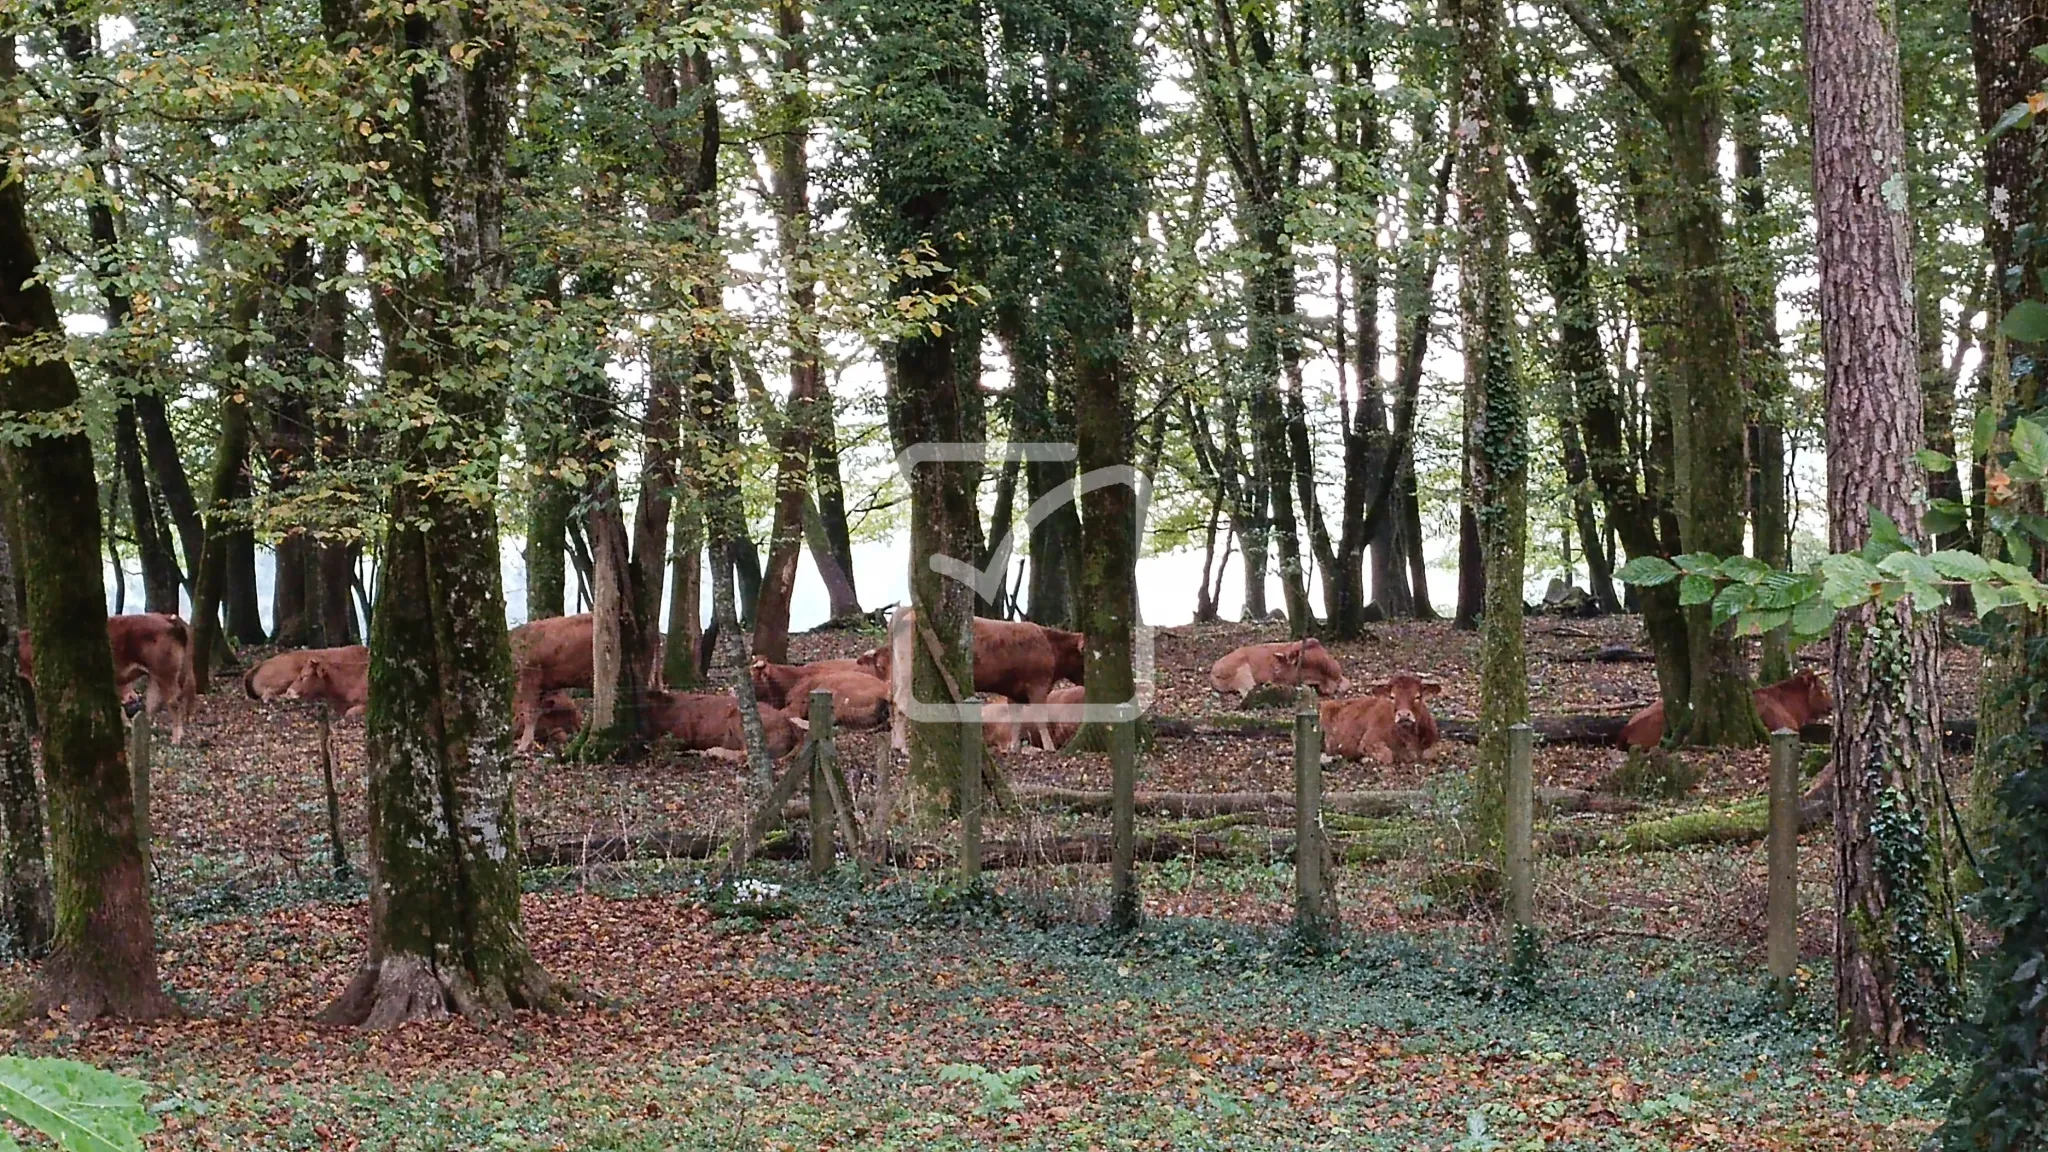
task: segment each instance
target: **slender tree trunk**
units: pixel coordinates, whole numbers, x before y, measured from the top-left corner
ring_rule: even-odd
[[[1456,16],[1460,83],[1460,123],[1477,127],[1459,149],[1457,188],[1463,237],[1460,280],[1469,439],[1467,458],[1475,520],[1485,574],[1484,616],[1479,659],[1481,733],[1474,784],[1473,823],[1478,841],[1491,856],[1504,851],[1509,728],[1528,716],[1528,675],[1522,636],[1524,564],[1527,524],[1527,412],[1514,354],[1515,333],[1503,119],[1502,11],[1499,0],[1459,0]]]
[[[664,654],[664,680],[669,688],[686,689],[696,686],[709,670],[697,666],[697,651],[703,630],[702,615],[702,576],[704,564],[703,519],[700,502],[692,493],[676,501],[671,564],[671,587],[666,646]],[[696,474],[695,453],[685,448],[685,474]]]
[[[1422,525],[1411,449],[1403,460],[1400,499],[1406,536],[1412,543],[1409,553],[1409,571],[1416,617],[1426,621],[1440,618],[1432,602],[1428,582],[1427,559],[1422,546]]]
[[[226,634],[221,631],[221,608],[228,589],[232,531],[227,522],[238,486],[238,475],[245,469],[251,430],[247,400],[231,387],[223,387],[219,405],[221,431],[212,466],[206,542],[195,577],[192,647],[196,688],[199,694],[208,693],[218,647]],[[236,302],[231,322],[234,342],[222,355],[224,370],[238,375],[249,351],[245,333],[256,312],[253,293]]]
[[[861,610],[857,592],[849,527],[838,450],[835,412],[829,387],[821,381],[815,405],[816,424],[812,450],[812,475],[818,526],[824,547],[812,544],[814,556],[830,555],[843,581],[827,580],[833,620],[841,620],[859,616]],[[826,566],[819,561],[821,572]]]
[[[180,572],[152,495],[142,454],[139,428],[132,403],[122,405],[116,412],[116,458],[122,484],[128,496],[131,522],[144,586],[145,610],[154,613],[178,614],[180,610],[179,597]]]
[[[782,49],[782,83],[776,111],[781,137],[770,149],[778,246],[789,282],[788,329],[790,395],[781,433],[768,561],[754,636],[754,653],[775,662],[787,661],[791,604],[804,536],[804,508],[809,496],[809,467],[813,453],[822,370],[816,347],[816,284],[809,272],[810,228],[808,134],[811,113],[808,86],[810,72],[802,0],[776,0],[775,9]]]
[[[60,1010],[81,1021],[108,1015],[147,1020],[178,1012],[158,983],[154,934],[111,656],[105,633],[106,601],[101,575],[99,499],[91,445],[82,431],[7,442],[0,450],[0,471],[13,504],[13,539],[36,542],[12,558],[28,599],[25,623],[35,633],[34,661],[50,819],[55,931],[35,1011]],[[6,363],[0,407],[30,421],[52,420],[77,407],[81,396],[69,362],[61,357],[24,356],[23,342],[61,342],[63,329],[30,232],[24,188],[7,149],[0,153],[0,363]],[[12,83],[15,65],[12,37],[0,37],[0,79]],[[0,108],[0,130],[13,137],[12,106]]]
[[[1474,631],[1483,612],[1487,578],[1484,566],[1484,552],[1479,525],[1473,508],[1479,496],[1471,469],[1472,440],[1470,422],[1472,403],[1469,397],[1471,387],[1468,380],[1467,414],[1461,466],[1462,492],[1460,507],[1457,578],[1457,600],[1452,626],[1459,631]]]
[[[1030,529],[1029,540],[1027,619],[1049,627],[1076,628],[1080,622],[1081,522],[1077,506],[1064,501]],[[1046,339],[1035,317],[1026,317],[1004,339],[1005,346],[1017,350],[1013,408],[1024,442],[1071,443],[1076,439],[1073,382],[1066,372],[1054,379],[1047,362]],[[1073,479],[1076,473],[1074,463],[1054,460],[1030,460],[1023,465],[1030,506]]]
[[[42,790],[38,782],[29,724],[29,704],[23,682],[14,672],[18,656],[16,645],[15,579],[7,526],[13,515],[0,508],[0,830],[5,836],[5,852],[0,857],[0,905],[17,946],[29,957],[41,959],[50,949],[55,929],[55,911],[45,846]],[[12,54],[12,44],[0,36],[0,49]],[[0,483],[0,502],[11,496],[6,485]]]
[[[1831,551],[1856,552],[1871,536],[1871,507],[1911,530],[1924,510],[1913,458],[1924,436],[1917,366],[1895,13],[1887,0],[1809,0],[1804,35],[1811,96],[1823,346],[1826,368]],[[1954,974],[1946,959],[1952,926],[1941,921],[1939,859],[1930,852],[1926,780],[1939,771],[1940,727],[1934,628],[1907,603],[1843,612],[1834,630],[1836,901],[1836,1014],[1852,1052],[1889,1051],[1925,1038],[1951,1007]]]
[[[1771,259],[1768,237],[1751,234],[1765,226],[1767,203],[1758,112],[1746,107],[1735,132],[1739,202],[1742,212],[1738,246],[1744,250],[1744,267],[1756,266],[1759,270],[1739,281],[1738,308],[1744,342],[1742,362],[1746,388],[1757,416],[1752,435],[1751,501],[1754,558],[1779,571],[1790,570],[1789,531],[1783,413],[1790,391],[1776,321],[1778,275]],[[1765,634],[1760,645],[1759,681],[1775,684],[1792,674],[1789,633],[1783,628]]]
[[[262,622],[255,562],[255,543],[253,530],[245,526],[231,530],[227,540],[227,567],[223,602],[227,634],[239,644],[263,644],[268,638]],[[236,502],[245,504],[251,495],[246,458],[238,472]]]

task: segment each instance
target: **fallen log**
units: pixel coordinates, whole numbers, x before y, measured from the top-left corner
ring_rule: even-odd
[[[727,841],[726,837],[691,830],[652,830],[638,835],[542,839],[523,846],[523,863],[527,868],[581,867],[595,864],[654,859],[709,860]],[[988,841],[982,847],[982,869],[988,870],[1063,864],[1108,863],[1113,845],[1107,832],[1033,839]],[[1141,862],[1161,862],[1174,859],[1277,858],[1291,852],[1291,837],[1272,837],[1263,845],[1211,835],[1161,835],[1138,836],[1136,859]],[[928,844],[889,842],[884,850],[887,862],[900,868],[949,869],[956,856],[951,850]],[[766,840],[753,854],[754,859],[796,860],[808,858],[808,833],[800,826],[793,826],[783,835]]]
[[[1179,818],[1198,818],[1237,813],[1294,808],[1293,792],[1239,792],[1221,793],[1139,792],[1135,798],[1138,813]],[[1432,796],[1420,789],[1325,793],[1323,799],[1326,810],[1349,815],[1368,816],[1412,815],[1428,811]],[[1015,790],[1023,803],[1100,814],[1111,811],[1112,793],[1023,784]],[[1557,812],[1629,812],[1640,807],[1635,802],[1606,794],[1563,788],[1539,788],[1536,797],[1538,805]]]
[[[1618,735],[1630,716],[1622,714],[1564,714],[1530,717],[1538,743],[1553,745],[1606,746],[1618,747]],[[1202,738],[1257,738],[1292,737],[1292,721],[1232,714],[1221,723],[1200,724],[1175,718],[1156,717],[1151,720],[1151,731],[1156,737],[1179,739]],[[1974,718],[1957,718],[1944,721],[1944,748],[1955,753],[1973,749],[1977,726]],[[1466,743],[1478,742],[1478,724],[1472,720],[1438,717],[1441,738]],[[1803,726],[1799,732],[1803,744],[1824,745],[1831,743],[1832,727],[1827,721],[1819,721]]]

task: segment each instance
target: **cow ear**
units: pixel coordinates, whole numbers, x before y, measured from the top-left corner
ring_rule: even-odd
[[[1428,698],[1436,696],[1442,691],[1442,685],[1435,681],[1422,681],[1419,694],[1421,698]]]
[[[1392,697],[1392,683],[1388,681],[1379,681],[1368,686],[1365,692],[1366,696],[1381,697]]]
[[[1301,643],[1301,647],[1304,652],[1310,649],[1315,649],[1320,650],[1322,647],[1318,638],[1310,637],[1304,639]]]
[[[755,669],[759,669],[764,667],[769,663],[765,657],[760,655],[756,655],[752,658],[750,666]]]

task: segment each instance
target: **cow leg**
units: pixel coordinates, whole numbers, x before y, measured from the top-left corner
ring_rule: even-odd
[[[518,671],[514,698],[513,719],[518,734],[514,749],[519,752],[531,752],[537,745],[537,729],[540,717],[541,671],[537,664],[523,665]]]
[[[1257,686],[1257,679],[1248,665],[1240,665],[1227,681],[1228,689],[1235,694],[1238,703]]]
[[[747,753],[742,750],[738,750],[722,748],[700,749],[700,755],[711,759],[728,762],[744,762],[747,758]]]
[[[1042,713],[1033,723],[1037,733],[1039,750],[1049,751],[1056,749],[1048,724]],[[1048,684],[1037,688],[1027,695],[1027,701],[1033,709],[1044,709],[1051,690]],[[1030,750],[1029,745],[1023,745],[1026,751]]]

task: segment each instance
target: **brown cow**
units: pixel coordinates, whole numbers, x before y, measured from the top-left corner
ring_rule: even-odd
[[[1334,656],[1314,637],[1299,641],[1244,645],[1223,656],[1212,665],[1211,684],[1215,691],[1225,696],[1234,695],[1240,699],[1258,686],[1269,684],[1285,686],[1312,685],[1325,697],[1341,697],[1349,692],[1351,685]]]
[[[255,665],[244,674],[242,681],[245,693],[250,699],[267,702],[279,699],[299,676],[307,660],[316,657],[342,660],[367,665],[368,649],[363,644],[339,647],[282,652]]]
[[[352,649],[342,649],[335,653],[309,652],[301,663],[299,675],[287,686],[282,695],[286,700],[314,700],[323,701],[347,717],[360,717],[365,712],[368,696],[368,649],[360,647]]]
[[[540,702],[540,711],[535,731],[537,740],[543,744],[551,742],[554,737],[560,735],[573,735],[582,728],[582,714],[576,701],[567,691],[553,691],[542,695]]]
[[[1322,701],[1319,706],[1326,753],[1345,759],[1371,758],[1388,765],[1416,763],[1439,740],[1438,726],[1424,701],[1442,691],[1440,684],[1404,672],[1370,686],[1365,697]]]
[[[1017,751],[1024,746],[1025,724],[1022,717],[1024,705],[1011,702],[1005,697],[991,695],[983,711],[985,743],[1000,751]],[[1046,723],[1043,735],[1034,731],[1031,746],[1057,752],[1073,739],[1081,726],[1078,722],[1056,720]],[[1079,705],[1085,703],[1086,687],[1070,686],[1054,689],[1044,703],[1049,706]],[[1049,739],[1050,743],[1038,744],[1039,739]]]
[[[180,617],[167,614],[144,613],[108,616],[107,628],[118,690],[147,675],[145,706],[151,713],[168,713],[171,723],[171,743],[179,744],[196,702],[196,682],[193,671],[189,625]],[[29,629],[18,630],[18,674],[33,683],[32,633]]]
[[[975,616],[973,623],[973,692],[1000,695],[1015,703],[1042,704],[1048,699],[1056,680],[1078,678],[1081,674],[1081,652],[1086,640],[1083,634],[1047,628],[1027,621],[1002,621]],[[894,744],[899,749],[905,746],[904,710],[909,702],[909,647],[916,629],[915,609],[900,610],[891,626],[892,647],[874,649],[860,658],[862,664],[891,682],[891,698],[895,705]],[[1044,721],[1035,721],[1042,746],[1053,742]]]
[[[697,694],[652,690],[647,703],[658,728],[674,737],[680,747],[724,758],[741,758],[746,754],[738,701],[729,694]],[[799,742],[800,730],[787,713],[771,706],[757,705],[769,754],[777,759],[789,753]]]
[[[1786,680],[1753,690],[1753,699],[1766,731],[1788,728],[1796,731],[1807,723],[1832,713],[1833,701],[1819,675],[1811,669],[1803,669]],[[1651,748],[1662,742],[1665,728],[1664,712],[1661,700],[1635,713],[1622,729],[1617,740],[1622,747]]]
[[[589,613],[535,620],[511,630],[509,637],[515,669],[514,724],[518,733],[517,746],[520,751],[530,750],[537,743],[543,694],[559,689],[592,687],[594,617]]]
[[[822,660],[800,665],[774,663],[761,656],[755,656],[751,665],[751,677],[757,700],[775,707],[804,707],[805,698],[813,686],[811,681],[830,676],[854,675],[881,683],[881,679],[863,659],[844,659]]]

